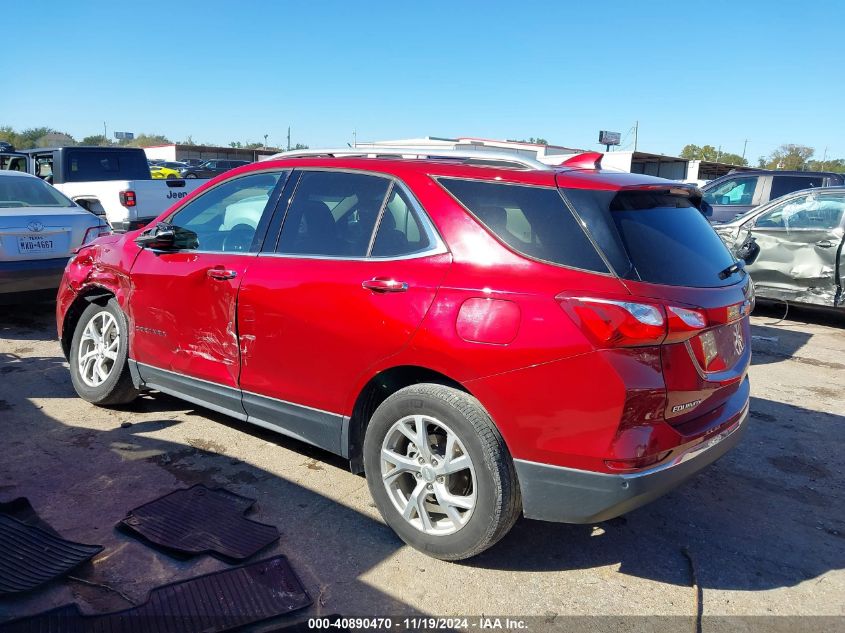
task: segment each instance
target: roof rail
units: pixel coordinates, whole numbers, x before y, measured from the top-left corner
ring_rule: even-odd
[[[533,158],[511,152],[497,152],[481,150],[437,149],[439,148],[406,146],[400,147],[392,146],[390,147],[380,147],[294,150],[283,152],[270,156],[269,159],[320,157],[400,158],[413,159],[458,160],[471,165],[500,166],[528,170],[551,170],[552,167]]]

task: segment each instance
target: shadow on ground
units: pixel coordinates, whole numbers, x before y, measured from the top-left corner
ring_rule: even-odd
[[[402,543],[366,508],[369,496],[345,506],[327,495],[334,486],[349,487],[351,500],[365,481],[344,472],[345,462],[320,450],[153,392],[121,410],[90,409],[92,417],[113,418],[114,428],[104,431],[70,425],[45,413],[38,403],[47,399],[76,397],[56,344],[56,357],[0,356],[0,434],[5,440],[0,470],[0,500],[26,495],[35,507],[64,537],[106,545],[106,550],[78,574],[90,580],[119,588],[141,602],[151,587],[220,569],[223,563],[205,556],[185,562],[165,557],[113,529],[129,509],[181,486],[202,483],[259,498],[259,520],[277,525],[284,534],[277,548],[260,554],[286,553],[315,599],[314,612],[414,614],[413,605],[376,589],[361,577],[395,556]],[[746,439],[731,453],[676,492],[628,515],[596,526],[573,526],[522,520],[498,546],[463,565],[466,569],[556,572],[619,564],[619,573],[677,585],[690,584],[690,569],[681,549],[689,548],[702,588],[756,591],[793,586],[845,566],[845,510],[842,503],[844,483],[836,449],[845,443],[845,417],[755,398]],[[317,460],[321,479],[308,480],[308,485],[225,455],[226,448],[203,438],[185,443],[164,440],[153,435],[179,424],[195,414]],[[126,607],[119,597],[97,589],[59,580],[40,592],[0,602],[0,618],[35,612],[76,599],[93,611]],[[454,565],[403,553],[402,563],[422,579]],[[26,326],[0,316],[0,337],[24,341]],[[137,412],[154,418],[122,429],[119,423]]]

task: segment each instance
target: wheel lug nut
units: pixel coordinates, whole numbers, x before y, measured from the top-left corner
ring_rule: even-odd
[[[433,486],[432,484],[428,484],[427,487],[428,490],[433,490]]]
[[[437,482],[440,483],[444,483],[444,477],[440,476],[441,477],[437,477]]]
[[[438,466],[438,461],[436,459],[432,459],[432,466]]]
[[[425,462],[424,458],[420,457],[418,459],[418,463],[420,464],[424,464]]]
[[[418,479],[422,478],[421,477],[421,473],[415,473],[415,477]]]

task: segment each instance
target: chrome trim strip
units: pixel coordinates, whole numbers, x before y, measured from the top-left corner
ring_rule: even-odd
[[[590,476],[611,478],[617,480],[634,480],[676,467],[696,457],[717,445],[738,431],[748,421],[749,404],[746,403],[740,418],[734,425],[712,437],[698,444],[670,461],[651,468],[633,473],[620,473],[616,474],[578,469],[514,458],[514,462],[543,467],[571,473],[579,473]]]

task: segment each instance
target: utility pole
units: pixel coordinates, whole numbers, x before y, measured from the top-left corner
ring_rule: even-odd
[[[357,131],[355,130],[353,130],[353,148],[357,147]]]
[[[291,147],[290,140],[290,133],[291,129],[289,125],[288,127],[287,134],[287,147],[286,145],[287,151],[290,151]]]
[[[744,159],[745,159],[746,151],[748,140],[749,139],[745,139],[743,148],[742,157]]]
[[[265,134],[264,137],[264,148],[266,151],[267,147],[267,139],[269,135],[267,134]]]
[[[718,148],[717,153],[716,162],[719,162],[722,153],[721,150],[721,145],[719,145]]]
[[[106,122],[103,123],[104,127],[104,137],[106,141],[107,143],[108,141]]]
[[[632,151],[636,152],[637,151],[638,141],[638,121],[635,122],[634,133],[634,150]]]
[[[825,147],[823,155],[822,164],[821,168],[823,171],[826,167],[826,158],[828,150],[828,147]]]

